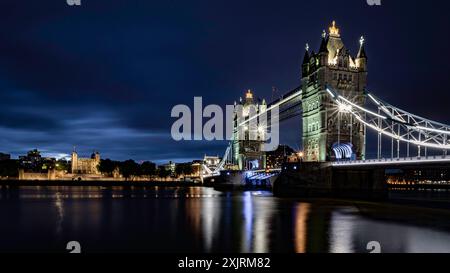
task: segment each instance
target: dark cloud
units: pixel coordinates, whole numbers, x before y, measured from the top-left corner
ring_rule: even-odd
[[[37,113],[27,113],[16,111],[9,111],[0,113],[0,123],[4,127],[8,128],[25,129],[33,131],[34,130],[45,130],[52,131],[57,129],[61,129],[64,125],[62,123],[55,119],[44,116]]]
[[[221,154],[226,146],[225,142],[205,142],[177,143],[170,138],[171,108],[177,104],[192,105],[194,96],[202,96],[205,104],[230,104],[241,97],[245,89],[252,88],[259,97],[271,98],[273,85],[283,92],[300,85],[300,67],[304,44],[308,42],[315,50],[319,45],[321,32],[334,18],[340,27],[344,41],[351,52],[356,53],[359,37],[364,33],[367,43],[366,47],[369,57],[369,88],[384,99],[409,111],[448,123],[450,119],[446,110],[450,94],[445,84],[450,64],[450,55],[446,54],[449,37],[446,33],[450,24],[447,1],[433,1],[433,4],[417,1],[383,1],[381,7],[369,7],[364,0],[338,1],[208,1],[84,0],[81,7],[69,7],[64,0],[34,1],[5,0],[0,5],[0,151],[20,154],[35,146],[51,154],[69,153],[74,145],[86,155],[96,148],[105,156],[117,159],[156,160],[162,162],[172,159],[181,161],[202,157],[205,153]],[[300,118],[284,124],[282,140],[296,148],[301,148]]]

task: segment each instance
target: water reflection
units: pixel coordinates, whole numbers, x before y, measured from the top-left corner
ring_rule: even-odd
[[[257,208],[253,220],[255,223],[253,231],[254,237],[254,243],[253,248],[251,252],[258,253],[265,253],[270,252],[270,234],[272,231],[271,222],[272,224],[272,215],[274,212],[274,203],[270,201],[266,198],[264,199],[253,196],[254,204]]]
[[[450,235],[448,231],[443,231],[428,227],[424,227],[391,222],[383,222],[355,216],[342,211],[333,213],[330,247],[330,252],[335,253],[340,253],[367,252],[367,243],[371,241],[378,241],[381,245],[381,249],[383,253],[450,253]]]
[[[245,192],[242,196],[242,201],[243,205],[242,212],[243,217],[241,246],[240,253],[266,253],[270,251],[269,247],[272,217],[274,203],[262,198],[260,192]]]
[[[248,253],[287,252],[304,253],[317,252],[350,253],[354,252],[365,253],[368,241],[379,241],[383,252],[429,252],[450,253],[450,216],[446,213],[431,213],[427,211],[420,214],[415,210],[406,210],[390,207],[386,210],[376,206],[369,209],[349,204],[326,201],[300,202],[296,200],[275,198],[269,192],[222,192],[209,188],[121,187],[2,187],[0,191],[0,234],[9,234],[0,236],[0,251],[64,251],[65,243],[72,240],[80,241],[87,252],[117,252],[128,251],[163,252],[235,252]]]
[[[62,231],[62,224],[64,216],[64,212],[63,201],[60,193],[58,191],[56,194],[55,206],[57,211],[56,231],[56,232],[59,236],[60,235]]]
[[[307,228],[308,219],[310,211],[310,204],[308,203],[300,203],[296,205],[295,218],[295,235],[294,239],[295,243],[295,252],[298,253],[306,253],[307,245],[307,240],[308,230],[307,232],[308,226]]]
[[[220,206],[217,205],[215,199],[206,197],[201,203],[201,210],[192,211],[193,214],[198,214],[200,211],[201,215],[202,225],[203,229],[204,245],[206,252],[212,252],[214,238],[219,228],[220,222],[221,213]],[[212,189],[208,189],[204,192],[212,192]],[[202,195],[196,195],[196,197]]]
[[[250,253],[252,248],[253,216],[254,209],[253,206],[252,197],[250,192],[246,192],[243,196],[243,209],[244,223],[242,226],[242,231],[243,237],[241,241],[241,252],[244,253]]]
[[[329,252],[334,253],[354,253],[355,250],[352,239],[355,233],[354,224],[357,220],[357,215],[354,213],[357,212],[353,209],[347,208],[349,209],[342,209],[338,211],[332,213],[331,221],[330,226],[330,238],[329,240],[330,244],[329,248]],[[367,243],[374,240],[368,240]]]

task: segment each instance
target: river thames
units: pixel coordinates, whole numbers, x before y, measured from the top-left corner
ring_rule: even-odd
[[[132,188],[114,187],[63,187],[51,186],[7,187],[0,187],[0,252],[68,252],[65,247],[70,240],[80,242],[82,252],[94,252],[225,253],[366,253],[369,242],[379,242],[382,252],[409,253],[425,252],[450,253],[450,212],[442,208],[424,208],[386,203],[375,203],[325,199],[303,200],[274,197],[271,192],[261,191],[227,192],[201,187],[136,187]]]

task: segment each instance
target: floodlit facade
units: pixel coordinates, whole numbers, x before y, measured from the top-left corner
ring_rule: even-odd
[[[332,161],[340,159],[365,159],[365,128],[361,123],[353,119],[346,109],[339,109],[331,100],[326,88],[329,86],[357,105],[363,106],[365,102],[365,90],[367,83],[367,58],[364,46],[364,38],[361,36],[359,50],[357,56],[353,57],[345,46],[341,38],[340,31],[335,22],[333,22],[328,33],[323,32],[321,44],[318,52],[311,51],[307,43],[302,66],[302,77],[303,139],[305,161],[316,162]],[[350,146],[351,153],[341,151],[347,151]]]
[[[94,152],[91,156],[91,158],[82,158],[78,157],[77,151],[73,151],[72,154],[71,161],[72,159],[71,168],[72,174],[92,174],[99,175],[100,173],[98,169],[98,167],[100,163],[100,155],[98,152]]]

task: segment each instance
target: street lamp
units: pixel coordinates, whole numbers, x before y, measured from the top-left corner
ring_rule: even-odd
[[[342,112],[340,113],[345,112],[343,113],[351,112],[352,110],[352,106],[348,104],[344,104],[342,103],[338,105],[338,108],[339,112]]]
[[[299,162],[303,162],[304,154],[305,153],[301,151],[297,153],[298,158]]]

